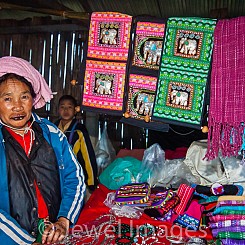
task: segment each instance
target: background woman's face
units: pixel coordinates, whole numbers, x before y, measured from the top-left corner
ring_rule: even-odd
[[[32,113],[33,99],[30,92],[30,88],[24,83],[16,79],[9,79],[0,84],[0,118],[3,122],[9,126],[16,128],[22,128],[26,126],[30,118]]]
[[[61,100],[58,110],[59,114],[62,120],[64,120],[68,121],[72,120],[75,115],[75,113],[76,113],[74,104],[69,100],[63,100],[62,102]]]

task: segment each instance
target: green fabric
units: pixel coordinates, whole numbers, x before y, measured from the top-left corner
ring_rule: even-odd
[[[245,211],[239,210],[223,210],[218,214],[227,215],[231,215],[229,214],[234,215],[245,215]]]
[[[239,240],[243,239],[241,240],[245,239],[245,232],[232,232],[226,231],[228,232],[219,232],[218,234],[218,238],[222,239],[229,238],[234,239],[239,239]]]
[[[133,157],[129,157],[119,158],[115,159],[112,163],[108,165],[99,177],[100,182],[108,188],[112,190],[115,190],[122,186],[127,184],[134,183],[138,174],[140,171],[142,162],[137,159]],[[141,177],[142,182],[146,182],[149,175],[149,173],[146,175]]]
[[[213,45],[213,34],[216,23],[216,20],[210,19],[190,17],[190,18],[168,18],[164,45],[160,68],[160,72],[157,87],[157,93],[153,110],[153,117],[156,121],[171,122],[178,125],[187,124],[194,127],[199,127],[201,125],[203,110],[206,88],[207,80],[209,72]]]
[[[44,219],[39,219],[38,222],[38,233],[37,238],[35,242],[40,243],[42,243],[42,236],[44,229],[44,225],[45,227],[44,223]]]

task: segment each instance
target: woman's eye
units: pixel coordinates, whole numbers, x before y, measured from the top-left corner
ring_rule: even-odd
[[[29,96],[28,95],[24,95],[23,94],[22,99],[27,100],[25,99],[29,99]]]

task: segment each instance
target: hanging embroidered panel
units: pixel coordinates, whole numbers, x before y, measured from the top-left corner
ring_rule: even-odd
[[[140,75],[134,74],[130,74],[129,81],[129,90],[128,95],[127,112],[131,118],[139,119],[143,120],[147,116],[151,117],[152,113],[156,87],[157,82],[157,78],[155,77]]]
[[[86,69],[83,95],[82,106],[92,107],[94,112],[98,108],[100,113],[104,110],[122,111],[123,105],[123,99],[125,80],[126,63],[120,63],[90,60],[87,60],[86,65]]]
[[[205,95],[209,73],[213,43],[213,34],[216,22],[217,20],[197,18],[170,18],[167,23],[167,27],[163,50],[157,87],[156,97],[153,110],[152,119],[180,125],[196,128],[200,128],[202,122],[202,118],[205,101]]]
[[[91,58],[111,60],[127,61],[128,57],[128,53],[130,38],[131,25],[132,17],[124,14],[112,12],[94,12],[91,17],[89,33],[88,50],[87,57]]]
[[[82,104],[82,109],[102,113],[117,115],[122,115],[123,113],[125,84],[126,76],[126,71],[129,54],[129,48],[132,17],[124,14],[113,12],[94,12],[91,16],[89,33],[88,46],[86,56],[83,62],[83,67],[81,73],[85,73],[83,77]]]
[[[160,122],[155,122],[151,120],[153,105],[155,97],[157,80],[162,52],[163,43],[163,39],[165,31],[165,20],[151,17],[139,16],[134,18],[132,29],[132,57],[129,63],[129,72],[127,78],[127,85],[124,117],[119,121],[132,125],[159,131],[168,131],[169,128],[167,124]]]
[[[162,50],[164,33],[165,28],[165,24],[163,23],[146,22],[138,21],[136,24],[135,38],[134,45],[134,52],[132,61],[132,65],[134,66],[151,69],[157,70],[159,69]]]

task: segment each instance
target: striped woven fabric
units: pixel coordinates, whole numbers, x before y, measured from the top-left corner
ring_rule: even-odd
[[[244,240],[245,238],[245,232],[233,232],[228,231],[224,232],[219,232],[217,236],[219,239],[228,238],[237,239]]]
[[[227,220],[225,221],[220,221],[213,223],[212,222],[209,224],[210,228],[215,228],[213,229],[218,228],[230,227],[235,226],[245,226],[245,220]]]
[[[238,18],[219,20],[215,29],[214,36],[214,45],[211,78],[210,103],[208,122],[209,131],[208,132],[208,149],[206,157],[210,159],[216,158],[220,150],[223,156],[229,156],[238,155],[242,145],[242,137],[244,125],[245,111],[245,85],[244,81],[245,73],[245,54],[244,50],[245,42],[245,17],[238,17]]]
[[[229,227],[224,227],[220,228],[212,229],[212,233],[214,237],[217,237],[218,236],[218,232],[228,232],[226,231],[233,232],[245,232],[245,226],[233,226]]]
[[[245,206],[221,206],[223,207],[218,207],[214,210],[213,215],[219,214],[222,213],[222,212],[227,210],[227,211],[231,210],[232,211],[244,211],[245,213]]]
[[[216,222],[230,220],[245,220],[245,215],[238,215],[231,214],[227,215],[214,215],[209,217],[210,221],[212,222]]]
[[[244,245],[245,244],[243,240],[233,239],[228,238],[226,239],[221,239],[222,245]]]
[[[216,206],[218,207],[227,206],[245,206],[245,200],[225,200],[223,201],[219,201]]]

